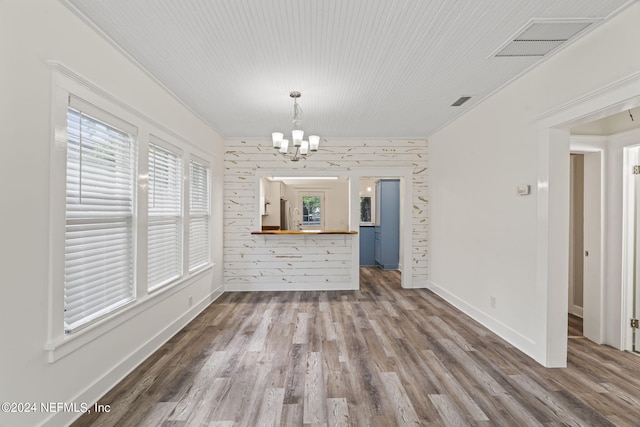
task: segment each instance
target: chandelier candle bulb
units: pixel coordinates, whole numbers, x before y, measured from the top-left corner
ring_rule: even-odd
[[[281,141],[281,147],[279,151],[281,153],[287,153],[289,144],[289,140],[285,139]]]
[[[272,135],[273,147],[276,149],[280,149],[284,135],[283,133],[279,132],[273,132]]]
[[[304,156],[308,154],[309,150],[309,142],[307,141],[302,141],[300,148],[300,154]]]
[[[296,147],[300,147],[304,136],[304,130],[295,129],[293,131],[292,129],[292,134],[293,146]]]
[[[309,148],[311,152],[315,152],[318,151],[320,137],[316,135],[313,135],[309,136]]]

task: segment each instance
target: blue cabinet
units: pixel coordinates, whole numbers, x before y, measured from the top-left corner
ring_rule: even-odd
[[[397,270],[399,266],[399,241],[400,219],[400,190],[399,179],[381,179],[376,182],[376,214],[374,244],[374,254],[376,265],[386,270]]]
[[[376,266],[374,255],[374,245],[375,231],[373,226],[360,226],[359,236],[360,238],[360,266]]]

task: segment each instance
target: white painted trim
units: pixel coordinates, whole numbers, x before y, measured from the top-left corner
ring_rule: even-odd
[[[192,307],[164,329],[151,338],[104,375],[96,380],[71,400],[71,402],[93,404],[104,395],[105,390],[109,390],[115,386],[170,339],[194,319],[223,293],[223,287],[220,286]],[[69,425],[76,419],[80,417],[82,413],[60,411],[51,415],[43,422],[42,426],[52,426]]]
[[[350,229],[357,230],[359,234],[352,240],[351,249],[352,247],[351,262],[351,273],[352,281],[351,285],[353,289],[359,289],[360,249],[360,198],[359,194],[360,188],[360,178],[353,176],[349,176],[349,221]]]
[[[606,261],[607,223],[609,216],[606,200],[609,192],[607,175],[607,136],[577,136],[571,135],[570,140],[570,152],[584,154],[585,187],[585,234],[585,250],[589,250],[592,264],[584,264],[583,307],[569,305],[569,313],[580,316],[584,319],[583,326],[583,336],[599,344],[605,343],[605,302],[606,296],[605,287],[608,265]],[[599,179],[599,218],[599,234],[589,233],[587,226],[590,215],[595,214],[589,212],[586,203],[589,198],[589,190],[594,191],[596,187],[587,183],[597,175]],[[588,265],[595,265],[598,270],[596,284],[588,279]],[[593,167],[589,156],[598,155],[598,167]],[[595,240],[595,246],[588,243]],[[592,261],[594,256],[599,259]]]
[[[536,360],[547,367],[566,367],[567,337],[568,273],[569,227],[569,130],[547,129],[540,131],[538,175],[538,202],[536,286],[534,309],[541,326],[535,330],[535,341],[539,344]]]
[[[105,101],[124,111],[128,115],[134,117],[134,119],[125,116],[121,118],[134,122],[136,126],[142,127],[141,121],[147,122],[144,127],[148,129],[147,125],[151,125],[152,133],[169,141],[174,140],[173,143],[177,142],[189,146],[189,151],[196,154],[204,159],[209,159],[214,156],[210,153],[204,151],[197,145],[156,121],[102,88],[64,64],[58,61],[49,60],[47,63],[54,75],[54,82],[68,89],[73,88],[72,93],[80,92],[81,97],[87,94],[86,89],[90,92],[89,96],[86,100],[95,104],[104,104]],[[100,101],[94,102],[95,96],[99,97]],[[159,135],[156,133],[160,131]]]
[[[584,312],[584,308],[576,305],[570,306],[569,313],[579,317],[582,318],[583,318]]]
[[[603,150],[584,153],[584,250],[590,253],[585,259],[583,270],[583,306],[580,311],[583,315],[583,336],[599,344],[604,343],[604,327],[605,323],[604,314],[606,293],[604,289],[606,264],[604,260],[606,235],[606,211],[604,202],[606,194],[606,180],[604,164],[606,160]]]
[[[565,241],[568,235],[568,222],[565,213],[568,198],[565,194],[568,187],[567,162],[562,159],[567,159],[569,152],[569,136],[567,129],[640,105],[640,73],[635,73],[629,76],[556,108],[538,117],[539,134],[538,145],[538,200],[536,280],[536,316],[543,325],[536,334],[537,349],[536,360],[548,367],[557,367],[566,366],[566,328],[556,328],[566,311],[567,282],[566,277],[568,247]]]
[[[147,147],[149,133],[159,134],[173,144],[178,144],[183,151],[183,162],[191,156],[199,156],[210,165],[215,162],[215,157],[206,153],[192,143],[159,124],[59,62],[48,61],[51,72],[52,111],[51,116],[52,135],[50,157],[51,176],[50,180],[49,223],[49,256],[48,311],[47,340],[43,349],[48,352],[48,362],[53,363],[149,308],[193,283],[204,274],[212,274],[214,264],[210,263],[195,271],[184,270],[180,279],[167,286],[148,291],[146,281],[142,284],[141,277],[146,277],[146,262],[140,263],[140,258],[146,258],[146,239],[140,240],[141,236],[146,236],[146,230],[139,224],[145,224],[146,215],[140,215],[141,210],[146,204],[146,197],[143,189],[145,182],[140,175],[140,162],[146,165],[148,159],[138,156],[142,152],[146,153]],[[136,191],[136,215],[137,219],[136,258],[136,278],[135,283],[137,291],[135,299],[122,308],[70,334],[65,334],[63,327],[64,297],[62,290],[64,275],[64,251],[60,250],[64,241],[65,219],[65,199],[55,195],[64,195],[66,183],[66,153],[67,141],[66,126],[69,95],[75,95],[130,123],[137,128],[137,148],[139,152],[136,161],[137,186]],[[187,207],[188,186],[185,186],[183,205]],[[182,231],[185,236],[188,229],[188,218]],[[184,250],[183,256],[188,257],[188,245]]]
[[[570,222],[569,257],[569,278],[568,287],[569,291],[568,300],[569,301],[568,308],[569,314],[577,315],[575,301],[574,297],[576,284],[575,270],[576,256],[576,250],[575,246],[576,240],[576,229],[574,221],[576,217],[576,208],[577,208],[575,200],[576,192],[575,172],[576,164],[576,156],[571,155],[570,158],[570,169],[571,173],[570,184]]]
[[[623,152],[623,251],[622,267],[623,271],[622,277],[623,287],[621,294],[622,306],[622,312],[621,325],[623,333],[621,337],[621,348],[629,351],[633,351],[633,332],[628,323],[633,316],[634,310],[634,290],[635,284],[634,275],[636,244],[635,239],[638,232],[635,223],[635,218],[638,214],[636,211],[635,194],[638,190],[632,184],[632,175],[629,170],[633,164],[637,164],[640,157],[640,150],[638,145],[624,147]]]
[[[567,129],[591,122],[635,107],[640,105],[640,94],[635,91],[640,85],[640,72],[636,72],[612,83],[575,99],[567,103],[552,109],[534,118],[541,124],[548,128],[555,127]]]
[[[197,280],[201,279],[203,274],[212,272],[214,265],[211,264],[183,280],[174,283],[173,285],[160,288],[147,294],[144,298],[137,299],[112,315],[85,327],[74,333],[64,335],[56,341],[49,342],[45,345],[45,349],[48,353],[48,359],[50,363],[53,363],[103,335],[116,327],[133,318],[169,297],[184,289],[189,286]]]
[[[532,340],[514,330],[507,325],[500,322],[486,313],[467,303],[462,299],[455,295],[449,292],[432,281],[428,281],[428,288],[437,295],[444,299],[448,303],[452,305],[502,338],[514,346],[527,355],[535,359],[536,351],[536,343]]]
[[[359,182],[360,178],[368,177],[383,178],[400,178],[400,220],[401,232],[400,239],[401,257],[399,261],[399,266],[401,273],[402,288],[414,288],[413,275],[410,269],[406,271],[405,266],[411,266],[413,253],[412,236],[413,218],[412,213],[413,207],[412,203],[413,187],[413,169],[405,167],[384,167],[380,168],[356,168],[352,169]]]

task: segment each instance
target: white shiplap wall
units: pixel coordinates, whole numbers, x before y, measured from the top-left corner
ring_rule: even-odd
[[[321,141],[321,150],[312,157],[296,164],[286,160],[272,149],[269,141],[248,139],[244,140],[229,140],[225,141],[224,224],[224,276],[226,290],[262,290],[347,289],[357,287],[358,277],[353,268],[355,243],[359,235],[332,235],[294,236],[252,235],[251,231],[259,231],[257,211],[257,176],[264,171],[289,173],[293,171],[320,172],[335,170],[337,175],[372,176],[371,170],[386,168],[410,168],[412,179],[412,200],[406,208],[411,210],[411,224],[402,224],[411,229],[412,266],[403,266],[405,272],[412,272],[412,287],[425,287],[427,282],[428,210],[427,140],[349,139],[330,139]],[[352,226],[351,230],[358,230],[358,225]]]

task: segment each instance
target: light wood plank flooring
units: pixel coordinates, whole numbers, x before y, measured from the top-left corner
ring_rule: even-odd
[[[569,338],[575,338],[583,336],[583,319],[570,313],[568,315],[568,334]]]
[[[111,405],[111,413],[85,415],[74,424],[80,426],[303,426],[392,426],[397,425],[452,426],[640,426],[640,357],[593,344],[585,339],[569,340],[569,366],[565,369],[545,369],[429,291],[400,289],[399,273],[363,267],[360,291],[264,293],[226,293],[98,402]]]

